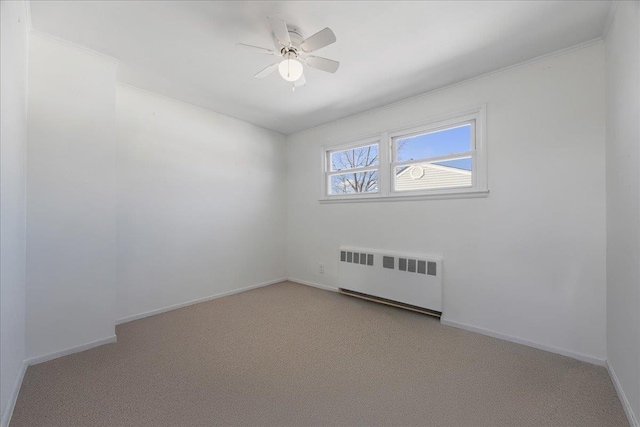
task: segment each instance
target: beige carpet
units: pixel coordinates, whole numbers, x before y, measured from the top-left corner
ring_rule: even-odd
[[[442,325],[434,318],[292,283],[282,283],[121,325],[117,329],[118,342],[28,368],[13,417],[11,427],[30,426],[211,426],[218,425],[253,426],[361,425],[450,426],[627,426],[625,415],[605,369],[558,355]]]

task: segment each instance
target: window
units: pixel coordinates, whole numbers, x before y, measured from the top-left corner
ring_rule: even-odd
[[[393,191],[399,192],[454,188],[469,188],[473,185],[472,180],[473,162],[475,143],[475,120],[452,125],[440,129],[399,136],[392,138],[393,156]]]
[[[322,201],[376,200],[421,199],[433,197],[475,197],[487,194],[487,163],[485,137],[485,107],[481,106],[461,113],[451,115],[416,126],[381,132],[375,139],[364,140],[323,150],[325,171]]]
[[[327,174],[327,195],[352,195],[378,193],[379,191],[378,183],[379,177],[379,144],[377,143],[366,143],[366,145],[357,145],[346,149],[326,151],[328,169]]]

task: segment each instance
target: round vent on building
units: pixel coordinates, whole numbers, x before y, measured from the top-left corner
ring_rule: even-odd
[[[422,178],[424,175],[424,169],[420,166],[413,166],[410,171],[410,175],[412,179],[416,180]]]

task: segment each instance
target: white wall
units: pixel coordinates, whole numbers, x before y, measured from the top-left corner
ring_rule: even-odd
[[[286,171],[285,137],[277,133],[171,99],[124,85],[117,86],[118,194],[118,318],[122,319],[194,300],[285,277]]]
[[[116,64],[109,60],[32,33],[30,38],[29,65],[29,97],[27,189],[27,357],[37,357],[114,336],[116,282],[116,185],[115,98]]]
[[[604,56],[602,43],[482,78],[290,136],[288,142],[288,275],[292,278],[335,288],[340,244],[407,252],[441,254],[444,259],[444,320],[476,327],[554,348],[571,355],[602,363],[605,357],[605,165]],[[343,142],[386,129],[487,102],[487,115],[490,197],[473,199],[337,204],[318,204],[322,145]],[[318,274],[318,263],[325,264],[325,275]]]
[[[25,182],[27,131],[27,68],[28,28],[25,2],[4,2],[0,3],[1,32],[0,41],[1,110],[0,127],[0,203],[2,208],[0,219],[0,367],[0,412],[3,427],[7,421],[12,405],[6,410],[11,400],[15,398],[16,385],[21,379],[21,369],[25,354]]]
[[[640,191],[640,2],[619,2],[608,32],[605,45],[606,53],[607,122],[606,145],[607,172],[606,177],[607,203],[607,353],[609,361],[637,419],[640,413]]]

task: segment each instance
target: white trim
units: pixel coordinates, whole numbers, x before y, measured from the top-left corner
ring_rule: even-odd
[[[365,193],[358,193],[343,195],[344,194],[330,195],[330,182],[331,176],[341,175],[353,173],[373,171],[377,171],[380,178],[380,171],[382,163],[382,153],[383,143],[380,135],[366,135],[368,136],[355,140],[350,140],[347,142],[342,142],[337,145],[326,146],[322,145],[322,160],[321,164],[322,174],[322,182],[320,188],[320,200],[332,198],[351,197],[376,196],[380,196],[380,179],[378,178],[378,191],[374,191]],[[331,171],[331,154],[352,149],[378,145],[378,164],[366,167],[362,167],[337,171]]]
[[[19,371],[8,401],[4,409],[0,423],[0,427],[8,427],[14,410],[15,406],[28,364],[26,360],[22,362],[21,367]]]
[[[39,356],[28,358],[25,362],[30,366],[35,365],[49,361],[58,358],[80,352],[94,348],[105,344],[116,343],[117,339],[116,334],[102,339],[97,340],[84,344],[59,351]]]
[[[149,311],[134,315],[129,316],[116,320],[116,325],[118,325],[152,316],[174,310],[196,304],[240,293],[254,289],[267,286],[288,280],[285,277],[245,287],[200,298]]]
[[[50,34],[31,28],[30,33],[41,38],[55,42],[59,43],[79,52],[95,56],[107,61],[113,63],[117,65],[120,61],[118,59],[94,50],[87,48],[83,46],[58,37],[50,35]]]
[[[559,348],[512,336],[490,330],[461,323],[442,318],[440,322],[444,325],[482,334],[507,341],[535,348],[568,357],[585,362],[600,366],[606,366],[606,359],[602,359],[576,352]]]
[[[406,166],[429,164],[434,164],[447,161],[464,159],[471,158],[475,155],[475,150],[470,150],[472,151],[461,152],[419,159],[412,159],[404,161],[398,162],[393,162],[392,165],[395,168]],[[460,169],[456,172],[467,172],[471,175],[471,171]],[[444,170],[450,169],[448,167],[442,166],[438,166]],[[398,154],[397,153],[394,146],[394,155]],[[402,175],[405,171],[397,174]]]
[[[325,150],[324,151],[328,154],[337,152],[344,151],[354,148],[363,148],[368,146],[379,145],[380,139],[379,135],[377,133],[376,135],[359,139],[357,140],[344,143],[340,143],[339,145],[332,145]],[[337,170],[333,172],[338,172]],[[329,166],[327,163],[327,167]]]
[[[334,292],[338,292],[338,288],[336,288],[316,283],[294,278],[289,278],[286,280],[297,284],[298,284],[312,287],[328,291]]]
[[[32,357],[24,360],[15,382],[14,386],[1,419],[0,426],[5,427],[9,425],[22,383],[28,366],[35,365],[65,356],[80,352],[106,344],[118,342],[115,334],[111,336],[74,347],[40,356]]]
[[[486,116],[487,103],[437,114],[425,119],[389,129],[380,130],[379,134],[363,136],[337,145],[322,145],[322,180],[319,203],[400,201],[485,197],[489,195],[488,184],[488,160],[487,147]],[[396,162],[396,138],[431,132],[463,125],[468,122],[472,125],[472,150],[466,153],[421,159],[421,163],[448,160],[458,156],[472,157],[472,186],[408,191],[395,191],[396,176],[395,171],[398,166],[417,163],[418,161]],[[339,152],[352,147],[362,147],[375,144],[377,140],[378,144],[379,163],[377,167],[363,167],[345,171],[329,172],[330,157],[332,153]],[[330,194],[330,176],[370,169],[378,171],[378,191],[365,193]]]
[[[323,199],[319,200],[319,204],[348,203],[379,202],[408,201],[431,200],[464,199],[465,198],[485,198],[489,196],[489,190],[480,190],[474,191],[464,188],[459,191],[456,190],[446,189],[446,193],[438,194],[428,194],[412,195],[408,194],[384,196],[380,196],[376,195],[372,196],[364,195],[354,197],[334,196],[330,199]]]
[[[535,348],[575,359],[581,361],[600,366],[607,366],[607,360],[601,359],[575,352],[519,338],[496,332],[486,329],[468,325],[461,323],[441,318],[440,321],[443,325],[454,327],[489,336],[518,344]],[[316,283],[294,278],[287,278],[288,281],[329,291],[338,292],[337,288],[327,286]],[[639,427],[637,424],[631,427]]]
[[[355,173],[367,172],[371,171],[375,171],[379,169],[379,165],[373,165],[375,166],[371,166],[359,167],[350,169],[346,169],[335,171],[328,171],[327,174],[328,177],[336,176]],[[361,148],[367,147],[365,146],[363,147],[358,147]],[[330,155],[329,151],[327,154]]]
[[[634,414],[630,404],[622,388],[617,376],[609,359],[606,359],[606,367],[609,374],[614,385],[616,391],[621,402],[628,420],[630,427],[639,427],[638,421]]]
[[[602,38],[605,39],[607,38],[611,25],[612,22],[619,4],[619,0],[613,0],[610,5],[610,7],[608,13],[603,29],[603,33]]]
[[[600,36],[593,39],[565,48],[527,60],[497,70],[492,71],[448,85],[430,90],[426,92],[397,101],[378,107],[357,113],[321,124],[310,128],[288,134],[286,136],[303,134],[321,129],[373,112],[383,111],[410,102],[417,99],[426,98],[440,92],[464,85],[486,78],[515,69],[525,67],[534,64],[556,57],[596,45],[603,42],[603,37]]]
[[[486,106],[486,102],[480,106],[474,107],[468,110],[462,111],[461,113],[443,114],[439,114],[439,119],[424,121],[420,123],[415,123],[391,130],[389,130],[389,134],[392,139],[407,138],[434,133],[444,130],[451,130],[469,125],[476,120],[478,113]],[[397,160],[394,155],[393,160]]]

